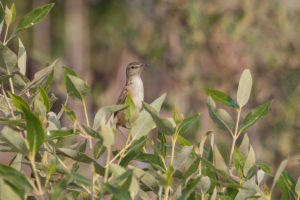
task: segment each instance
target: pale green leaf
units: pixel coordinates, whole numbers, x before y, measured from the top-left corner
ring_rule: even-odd
[[[21,72],[24,76],[26,73],[26,65],[27,55],[26,50],[20,38],[19,37],[19,42],[18,57],[18,61],[17,61],[19,69],[20,69],[20,74]]]
[[[253,149],[251,145],[250,144],[250,148],[249,153],[246,159],[243,170],[244,175],[247,176],[248,172],[253,165],[255,165],[256,160],[255,158],[255,154]]]
[[[279,179],[280,176],[286,167],[287,163],[288,163],[288,159],[286,159],[282,161],[277,170],[275,174],[271,189],[270,191],[273,191],[274,188]]]
[[[7,70],[11,71],[15,66],[17,62],[17,57],[13,51],[12,51],[1,43],[0,44],[0,68],[1,68],[6,71]]]
[[[132,131],[132,135],[133,139],[137,140],[146,135],[154,128],[154,122],[151,116],[146,110],[142,110],[139,114],[139,115],[131,131]],[[164,94],[162,95],[150,104],[157,112],[159,112],[161,108],[163,102],[166,96],[166,94]]]
[[[237,94],[237,101],[239,106],[242,107],[248,102],[250,95],[252,87],[252,79],[251,75],[250,70],[246,69],[247,70],[244,70],[240,79]]]
[[[184,146],[180,151],[179,153],[174,156],[174,160],[173,165],[175,170],[180,168],[184,165],[188,158],[193,148],[193,146]]]
[[[23,137],[20,134],[20,133],[6,126],[5,126],[2,131],[1,133],[2,139],[3,140],[9,144],[12,148],[18,152],[25,154],[29,151],[28,150]]]
[[[214,160],[214,165],[216,168],[217,169],[222,170],[226,172],[227,170],[227,166],[223,158],[216,145],[215,145],[213,150]]]

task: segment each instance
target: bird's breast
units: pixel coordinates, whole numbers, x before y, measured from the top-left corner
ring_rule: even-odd
[[[134,102],[137,107],[141,108],[142,106],[142,102],[144,99],[144,89],[142,79],[140,77],[136,77],[131,80],[129,85],[128,86],[128,91]]]

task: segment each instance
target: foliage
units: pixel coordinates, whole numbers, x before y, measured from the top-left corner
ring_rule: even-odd
[[[211,118],[218,127],[231,135],[232,143],[228,163],[223,157],[218,147],[214,142],[214,134],[210,131],[205,134],[199,144],[193,145],[183,137],[186,131],[199,120],[199,113],[186,117],[179,113],[175,105],[173,118],[164,118],[160,116],[160,110],[166,95],[162,95],[150,104],[143,102],[143,107],[140,112],[129,98],[125,105],[115,105],[102,108],[95,114],[93,127],[89,122],[85,101],[89,94],[89,86],[72,69],[65,67],[64,84],[69,97],[81,101],[86,120],[85,125],[78,121],[75,113],[68,106],[63,104],[61,109],[73,123],[73,127],[62,127],[60,121],[61,114],[52,112],[51,107],[53,103],[49,97],[49,91],[56,61],[36,73],[32,82],[25,77],[26,67],[26,52],[20,38],[18,56],[7,46],[9,41],[13,39],[23,30],[30,27],[39,22],[48,14],[53,4],[43,6],[25,15],[20,21],[15,31],[8,35],[8,30],[15,19],[16,12],[14,3],[10,8],[1,4],[1,12],[5,11],[5,15],[1,19],[1,29],[5,23],[5,31],[4,38],[0,45],[0,66],[4,75],[0,76],[2,93],[0,108],[2,115],[0,122],[4,126],[1,132],[1,151],[15,153],[9,165],[0,164],[0,198],[11,197],[18,199],[101,199],[107,197],[113,199],[150,199],[154,197],[160,199],[271,199],[274,189],[278,186],[282,193],[282,199],[300,198],[300,181],[295,181],[285,170],[288,160],[283,160],[274,174],[273,181],[271,186],[262,185],[265,174],[273,177],[273,173],[267,165],[256,162],[255,152],[245,131],[253,125],[269,112],[272,100],[253,109],[241,120],[241,114],[250,97],[252,86],[252,78],[249,70],[245,70],[240,78],[236,101],[226,93],[206,88],[208,109]],[[127,140],[124,147],[116,151],[111,150],[118,132],[108,118],[115,112],[124,110],[130,127]],[[237,112],[236,121],[225,109],[217,109],[216,101]],[[158,136],[149,146],[147,142],[149,133],[155,126],[158,131]],[[90,174],[86,176],[79,173],[78,169],[81,163],[86,163],[89,167]],[[98,159],[103,157],[106,152],[106,165],[101,165]],[[236,142],[243,134],[243,139],[238,148]],[[31,175],[24,170],[25,165],[30,167]],[[23,80],[23,84],[17,83],[17,76]],[[136,161],[145,163],[142,168]]]

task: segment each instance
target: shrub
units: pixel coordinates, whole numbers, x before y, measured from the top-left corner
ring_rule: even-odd
[[[8,36],[8,31],[14,21],[16,13],[14,4],[10,8],[1,6],[0,31],[4,31],[4,37],[0,45],[0,67],[2,75],[0,77],[2,90],[0,108],[2,115],[0,122],[3,126],[1,133],[2,152],[14,152],[14,156],[9,165],[0,164],[0,198],[19,199],[102,199],[107,196],[116,199],[237,199],[270,199],[277,184],[282,193],[281,198],[286,199],[299,198],[300,192],[300,182],[296,184],[294,180],[285,170],[288,160],[282,161],[274,175],[266,164],[256,163],[255,152],[245,131],[268,113],[272,100],[254,108],[241,120],[241,113],[250,96],[252,85],[252,78],[249,70],[245,70],[240,78],[236,101],[227,94],[217,90],[205,88],[207,96],[207,105],[210,117],[217,127],[232,135],[232,145],[227,164],[214,141],[214,133],[208,131],[203,137],[199,144],[193,145],[184,138],[184,133],[200,118],[198,113],[185,118],[174,106],[173,118],[162,118],[159,112],[167,94],[162,95],[150,104],[143,102],[143,107],[140,112],[136,107],[129,96],[125,105],[114,105],[101,108],[96,114],[92,126],[89,121],[85,101],[90,92],[86,83],[70,68],[64,67],[64,84],[69,97],[81,102],[85,114],[86,124],[78,122],[74,112],[68,107],[67,103],[63,104],[59,113],[55,113],[51,111],[54,100],[48,96],[54,74],[55,62],[45,67],[36,73],[33,80],[29,80],[25,75],[26,69],[26,51],[19,38],[19,49],[17,55],[7,46],[8,42],[15,38],[24,30],[41,21],[52,8],[54,4],[48,4],[25,15],[20,21],[14,31]],[[117,131],[112,125],[111,119],[106,119],[113,113],[124,109],[130,127],[126,144],[122,149],[112,152],[111,148],[114,144]],[[148,134],[155,126],[158,131],[158,136],[149,146],[146,142]],[[237,112],[237,116],[235,121],[225,109],[217,109],[215,101]],[[87,163],[91,174],[87,176],[77,173],[80,163]],[[60,119],[63,111],[72,123],[73,127],[62,127]],[[274,177],[271,185],[262,184],[264,176]],[[106,154],[106,165],[101,165],[98,160]],[[236,140],[243,135],[242,143],[237,147]],[[30,166],[30,174],[24,171],[23,166]],[[138,162],[147,163],[139,166]]]

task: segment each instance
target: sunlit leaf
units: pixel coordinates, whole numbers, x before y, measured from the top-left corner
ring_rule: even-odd
[[[20,38],[19,37],[19,42],[18,57],[18,61],[17,61],[19,69],[20,69],[20,74],[21,72],[24,76],[26,73],[26,63],[27,57],[26,50]]]
[[[227,166],[223,158],[216,145],[215,144],[213,151],[214,155],[213,153],[214,157],[214,165],[217,169],[225,171],[227,171]]]
[[[180,150],[179,154],[178,152],[174,158],[174,160],[173,165],[175,170],[180,168],[184,165],[188,158],[193,148],[193,146],[185,146]]]
[[[253,149],[251,145],[250,144],[250,148],[249,153],[247,157],[244,165],[243,172],[245,176],[249,173],[248,172],[253,165],[255,165],[256,160],[255,158],[255,154]]]
[[[97,111],[94,119],[93,125],[93,129],[96,130],[99,128],[100,128],[101,123],[101,119],[106,116],[108,116],[115,112],[123,110],[127,108],[129,106],[127,105],[111,105],[113,106],[109,106],[103,107]]]
[[[277,170],[275,174],[271,189],[272,192],[280,176],[286,167],[287,163],[288,163],[288,159],[286,159],[282,161]]]
[[[159,117],[159,113],[150,105],[145,102],[143,102],[143,105],[146,111],[150,114],[158,129],[161,133],[168,135],[173,135],[175,132],[175,130],[172,124],[169,120],[165,118],[161,118]]]
[[[15,20],[16,14],[16,10],[15,5],[16,4],[12,3],[11,8],[8,8],[6,5],[5,10],[5,21],[7,26],[10,26],[13,22]]]
[[[252,87],[252,79],[249,68],[248,70],[247,68],[246,70],[244,70],[240,79],[237,94],[237,100],[239,107],[242,107],[248,102],[250,95]]]
[[[142,110],[139,114],[139,115],[131,131],[132,131],[132,137],[136,140],[148,134],[154,127],[154,122],[151,116],[146,110]],[[165,100],[166,94],[164,94],[162,95],[150,104],[157,112],[159,112],[161,108],[163,101]]]

